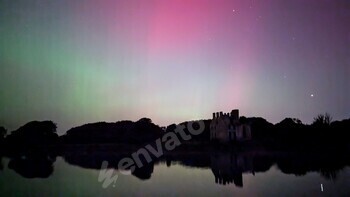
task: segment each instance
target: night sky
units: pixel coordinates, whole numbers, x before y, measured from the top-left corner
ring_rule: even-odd
[[[31,120],[52,120],[57,123],[61,134],[71,127],[98,121],[137,120],[143,117],[150,117],[156,124],[165,125],[193,119],[211,118],[213,111],[228,112],[237,107],[244,116],[260,116],[275,124],[286,117],[300,118],[304,123],[311,123],[316,114],[328,112],[336,119],[350,118],[350,0],[295,0],[291,1],[273,0],[226,0],[87,0],[83,1],[65,0],[0,0],[0,125],[12,130]]]

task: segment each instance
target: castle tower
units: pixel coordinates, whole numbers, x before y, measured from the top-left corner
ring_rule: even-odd
[[[237,121],[239,120],[239,110],[237,109],[235,109],[231,111],[231,116],[232,120]]]

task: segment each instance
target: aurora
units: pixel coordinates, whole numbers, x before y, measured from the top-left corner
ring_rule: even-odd
[[[211,0],[173,0],[169,1],[155,0],[142,1],[132,0],[104,0],[100,1],[88,0],[83,2],[71,0],[30,0],[24,1],[2,0],[0,4],[0,86],[0,124],[11,130],[33,120],[54,120],[58,125],[59,133],[63,134],[69,128],[89,122],[127,120],[137,120],[143,117],[149,117],[157,124],[164,126],[185,121],[210,118],[213,111],[226,111],[237,107],[243,116],[259,116],[277,124],[284,117],[296,117],[309,124],[316,114],[328,112],[336,119],[342,119],[350,116],[350,85],[350,53],[349,7],[345,1],[283,1],[271,0],[265,1]]]

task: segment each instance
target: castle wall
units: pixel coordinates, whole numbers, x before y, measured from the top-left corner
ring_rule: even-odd
[[[220,142],[228,142],[233,140],[237,141],[241,141],[250,140],[252,139],[250,126],[245,124],[240,124],[239,121],[239,110],[232,110],[230,116],[226,113],[220,112],[213,113],[213,119],[210,125],[210,139],[213,140],[217,140]]]

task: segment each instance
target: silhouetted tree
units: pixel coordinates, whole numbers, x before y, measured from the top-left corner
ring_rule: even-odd
[[[0,155],[0,170],[1,172],[4,168],[3,161],[2,162],[2,157]]]
[[[33,121],[26,124],[18,129],[14,131],[9,135],[6,137],[7,141],[11,144],[33,145],[37,145],[50,144],[57,142],[58,138],[58,136],[56,132],[56,128],[57,128],[55,123],[51,121]]]
[[[135,123],[135,133],[130,137],[132,138],[134,142],[140,143],[145,142],[150,142],[155,140],[160,137],[163,133],[163,130],[157,125],[153,124],[151,119],[147,118],[141,118],[140,120]]]
[[[246,124],[248,120],[245,116],[242,116],[239,118],[239,122],[243,124]]]
[[[150,124],[152,123],[152,120],[149,118],[143,117],[145,118],[141,118],[141,119],[137,121],[140,122]]]
[[[292,129],[299,128],[304,125],[302,123],[299,119],[295,118],[285,118],[285,119],[281,121],[282,122],[276,124],[275,127],[285,129]]]
[[[198,135],[193,135],[189,132],[187,127],[189,122],[194,122],[194,124],[192,125],[194,129],[199,129],[199,124],[196,123],[196,121],[190,121],[183,122],[177,125],[173,124],[168,126],[166,132],[174,132],[174,131],[178,126],[183,127],[184,127],[184,131],[187,135],[191,135],[191,139],[188,141],[186,142],[209,142],[210,140],[210,124],[212,120],[210,119],[204,119],[200,120],[196,120],[199,121],[203,121],[204,125],[204,129],[203,132]],[[178,133],[180,141],[182,138]]]
[[[136,122],[128,121],[121,121],[114,123],[99,122],[86,124],[78,127],[73,128],[67,131],[65,135],[61,137],[62,142],[67,143],[82,143],[86,144],[121,143],[134,143],[138,144],[147,142],[151,142],[160,137],[163,131],[158,125],[153,124],[151,119],[147,118],[143,118]]]
[[[350,131],[350,119],[346,119],[339,121],[335,121],[331,123],[331,126],[333,129],[345,131]]]
[[[296,124],[301,125],[303,125],[302,121],[300,119],[294,118],[293,119],[293,120]]]
[[[251,118],[247,118],[247,122],[251,125],[253,139],[262,139],[268,137],[272,137],[271,129],[272,129],[274,125],[263,118],[259,117],[249,117]]]
[[[166,128],[166,132],[174,132],[175,128],[176,130],[177,125],[175,124],[170,124],[172,125],[168,125]]]
[[[6,136],[7,131],[4,127],[0,127],[0,143],[2,143],[2,142]]]
[[[3,137],[6,135],[7,131],[4,127],[0,127],[0,136]]]
[[[320,114],[316,117],[314,118],[314,122],[312,124],[313,126],[320,127],[326,127],[330,126],[330,125],[332,121],[332,116],[331,118],[330,114],[326,113],[324,114]]]

